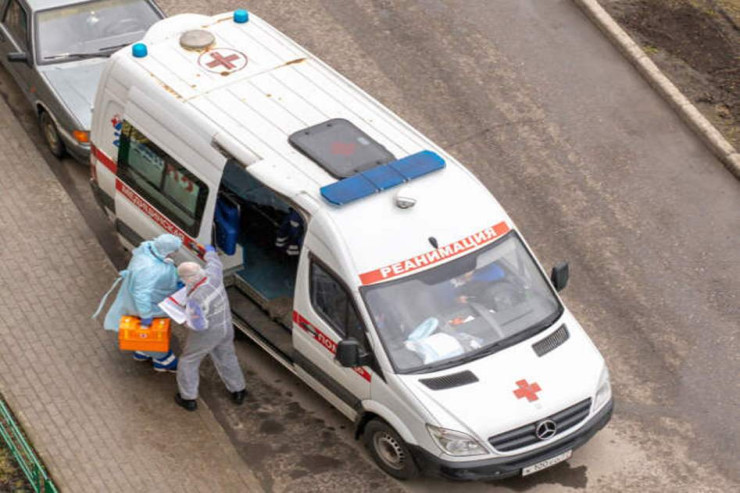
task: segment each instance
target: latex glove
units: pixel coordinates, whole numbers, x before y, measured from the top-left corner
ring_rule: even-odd
[[[206,329],[206,321],[203,316],[203,313],[200,307],[196,302],[192,301],[188,301],[186,308],[187,325],[192,329],[196,331],[201,331]]]
[[[142,318],[140,321],[140,327],[143,328],[149,328],[151,325],[153,321],[153,318],[149,317],[151,318]]]
[[[212,245],[211,246],[210,244],[205,246],[205,251],[206,253],[211,252],[216,252],[216,248]]]

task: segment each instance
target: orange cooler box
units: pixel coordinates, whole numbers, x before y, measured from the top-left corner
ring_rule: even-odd
[[[140,318],[132,316],[122,316],[119,328],[119,347],[121,350],[138,351],[146,351],[165,352],[169,351],[170,335],[171,331],[169,318],[155,318],[149,328],[143,329],[140,326]]]

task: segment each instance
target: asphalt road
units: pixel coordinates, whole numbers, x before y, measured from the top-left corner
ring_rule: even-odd
[[[191,0],[161,1],[167,13],[190,12],[216,13],[246,6],[305,46],[452,153],[477,174],[510,213],[546,267],[566,258],[571,264],[571,283],[563,297],[608,360],[618,408],[610,425],[565,463],[531,477],[493,484],[456,484],[427,478],[401,485],[380,473],[352,438],[349,423],[297,380],[246,341],[238,346],[254,394],[245,408],[233,410],[216,382],[205,386],[203,395],[258,478],[271,490],[550,491],[577,489],[608,491],[728,491],[740,489],[740,383],[738,327],[740,319],[740,183],[729,174],[569,0],[307,0],[303,1],[259,0],[243,3],[215,0],[207,6]],[[68,160],[60,163],[47,155],[56,173],[115,260],[124,258],[88,191],[86,169]],[[39,143],[32,117],[0,70],[0,89]]]

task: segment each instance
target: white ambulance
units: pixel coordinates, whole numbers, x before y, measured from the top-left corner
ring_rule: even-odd
[[[112,219],[124,245],[132,247],[165,231],[181,236],[188,251],[177,260],[202,260],[205,244],[216,244],[222,258],[235,324],[261,347],[352,420],[378,466],[396,478],[406,479],[421,471],[458,479],[491,479],[530,474],[566,459],[609,421],[613,407],[608,371],[602,356],[556,293],[567,283],[567,263],[555,267],[549,279],[507,214],[482,184],[456,160],[350,82],[256,16],[241,10],[212,17],[186,13],[155,23],[141,43],[117,52],[106,65],[96,97],[92,130],[92,186],[99,201]]]

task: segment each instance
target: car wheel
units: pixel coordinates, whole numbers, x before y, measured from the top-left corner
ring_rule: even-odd
[[[65,149],[56,125],[50,115],[46,112],[42,111],[39,117],[40,128],[45,141],[52,154],[58,158],[61,158],[64,154]]]
[[[366,426],[363,437],[364,442],[369,452],[378,465],[387,473],[400,480],[408,480],[418,475],[418,469],[414,461],[408,446],[395,430],[384,422],[374,418]]]

